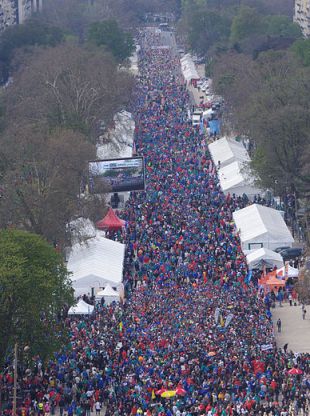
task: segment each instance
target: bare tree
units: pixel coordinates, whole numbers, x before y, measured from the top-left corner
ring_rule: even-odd
[[[14,83],[7,91],[5,99],[7,106],[7,114],[11,123],[22,119],[28,124],[44,124],[50,127],[59,126],[79,131],[90,136],[95,141],[102,125],[107,126],[113,119],[114,114],[125,106],[129,99],[134,79],[126,72],[118,69],[111,55],[96,48],[87,50],[74,44],[65,44],[52,48],[44,49],[38,48],[30,59],[26,59],[26,63],[22,65],[19,71],[14,77]]]
[[[73,218],[90,213],[94,214],[92,201],[88,201],[80,196],[80,186],[85,174],[87,162],[95,156],[95,146],[86,141],[84,136],[79,133],[68,130],[58,129],[51,133],[26,125],[13,127],[1,136],[1,158],[3,162],[1,184],[0,212],[1,226],[6,227],[12,225],[42,235],[50,242],[56,242],[62,246],[70,240],[69,231],[66,226]],[[100,211],[95,213],[97,219],[105,209],[103,201]]]

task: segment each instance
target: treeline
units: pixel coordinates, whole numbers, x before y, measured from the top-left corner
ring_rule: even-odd
[[[86,216],[96,220],[104,213],[105,203],[103,199],[87,198],[80,194],[80,190],[88,160],[94,159],[96,154],[96,141],[113,122],[113,116],[128,104],[135,81],[126,68],[126,59],[131,55],[134,48],[133,36],[129,32],[116,7],[117,1],[99,2],[95,5],[82,1],[70,0],[49,0],[43,13],[21,25],[8,28],[0,38],[1,81],[9,81],[1,90],[0,125],[0,227],[5,228],[11,226],[34,232],[62,247],[70,242],[70,230],[67,223],[80,216]]]
[[[180,31],[187,41],[190,49],[206,57],[207,73],[213,78],[215,91],[225,97],[227,105],[227,112],[230,116],[226,127],[235,133],[248,135],[253,145],[252,168],[263,189],[273,189],[276,195],[281,195],[285,201],[286,194],[293,194],[307,207],[310,194],[310,107],[309,97],[310,83],[310,40],[303,40],[300,28],[292,21],[293,1],[244,0],[240,1],[226,0],[192,1],[183,1],[183,13],[180,25]],[[302,219],[307,222],[307,215]]]

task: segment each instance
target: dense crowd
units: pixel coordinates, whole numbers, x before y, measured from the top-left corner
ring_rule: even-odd
[[[131,294],[124,305],[97,305],[94,316],[84,319],[68,319],[66,323],[70,333],[70,342],[46,364],[34,357],[34,370],[26,370],[19,382],[24,395],[18,411],[23,416],[30,414],[46,414],[89,415],[92,410],[100,413],[101,404],[105,403],[107,416],[128,416],[141,415],[171,416],[290,415],[302,410],[304,415],[309,414],[310,355],[276,349],[270,311],[270,303],[249,279],[245,260],[232,219],[232,212],[242,206],[242,200],[222,193],[203,135],[188,123],[187,110],[189,98],[178,71],[179,63],[168,48],[162,48],[160,35],[146,30],[141,36],[140,77],[135,99],[136,143],[139,154],[145,155],[147,192],[133,194],[124,212],[127,223],[127,258],[124,278]],[[2,389],[9,395],[13,383],[12,367],[8,366],[1,380]],[[4,412],[9,415],[11,411],[10,404]]]

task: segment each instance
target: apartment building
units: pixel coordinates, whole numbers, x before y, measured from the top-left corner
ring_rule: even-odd
[[[0,0],[0,32],[4,30],[7,27],[14,24],[23,23],[27,18],[31,16],[31,14],[42,9],[43,4],[43,0]]]
[[[310,35],[310,0],[295,0],[295,8],[294,21],[299,24],[305,37],[309,37]]]

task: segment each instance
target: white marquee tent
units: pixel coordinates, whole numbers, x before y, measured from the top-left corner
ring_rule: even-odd
[[[68,260],[67,268],[72,273],[71,278],[76,295],[90,293],[92,288],[99,289],[109,284],[114,287],[116,287],[122,284],[124,256],[125,252],[125,245],[98,235],[96,238],[89,239],[86,243],[76,244],[72,247]]]
[[[116,291],[108,284],[105,288],[104,290],[99,291],[96,295],[96,301],[100,301],[103,297],[105,300],[105,304],[108,305],[114,301],[117,302],[121,301],[120,300],[120,294]]]
[[[287,267],[287,276],[289,277],[293,277],[295,278],[299,276],[299,271],[298,269],[293,267],[289,265]],[[285,266],[284,266],[277,270],[277,276],[280,277],[284,278],[285,276]]]
[[[127,157],[131,157],[133,153],[134,132],[135,128],[135,123],[132,114],[126,111],[121,111],[114,116],[115,128],[110,130],[107,134],[107,138],[106,136],[107,143],[97,145],[97,155],[98,159],[118,158]]]
[[[238,161],[243,163],[251,161],[250,160],[248,153],[243,144],[239,142],[232,138],[222,137],[224,138],[219,139],[209,145],[209,150],[214,163],[217,167],[219,161],[221,166],[221,168],[235,161]]]
[[[195,79],[196,80],[200,79],[200,77],[196,69],[196,67],[190,54],[185,54],[180,60],[181,64],[181,68],[184,79],[188,82]]]
[[[218,175],[220,183],[222,189],[225,194],[234,194],[238,196],[247,195],[249,199],[253,199],[255,195],[262,193],[254,184],[254,179],[249,176],[243,169],[242,163],[235,161],[223,167],[218,170]]]
[[[271,208],[256,204],[251,205],[246,207],[233,213],[233,218],[235,222],[236,229],[240,232],[240,237],[243,249],[249,250],[264,247],[273,250],[281,246],[291,247],[294,240],[287,226],[284,221],[280,212]]]
[[[86,302],[81,299],[80,299],[75,306],[73,306],[69,309],[68,314],[69,315],[88,315],[92,314],[94,310],[94,306],[86,303]]]
[[[246,257],[249,268],[250,269],[258,269],[262,270],[265,265],[266,267],[267,268],[271,268],[275,267],[279,268],[283,266],[283,259],[281,255],[280,254],[266,248],[259,248],[261,249],[254,250],[249,253]]]

